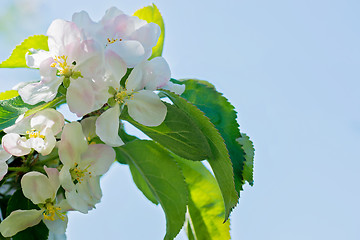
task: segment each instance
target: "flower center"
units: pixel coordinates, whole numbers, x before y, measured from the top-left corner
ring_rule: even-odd
[[[82,181],[83,181],[86,176],[92,177],[92,173],[88,171],[88,169],[90,166],[90,165],[88,166],[84,169],[80,169],[78,163],[75,163],[75,167],[71,169],[70,170],[71,177],[75,184],[79,183],[80,185]]]
[[[110,38],[112,39],[108,38],[107,39],[108,44],[112,44],[118,41],[120,41],[118,42],[122,41],[122,39],[118,39]]]
[[[55,215],[58,215],[59,218],[64,221],[65,219],[65,214],[61,212],[60,213],[61,209],[60,207],[55,207],[53,203],[47,202],[44,206],[45,209],[43,213],[44,219],[47,220],[54,221],[55,219]]]
[[[58,69],[60,77],[61,76],[65,76],[63,77],[68,78],[73,77],[71,78],[77,79],[78,77],[82,77],[80,71],[73,71],[73,69],[76,65],[76,61],[74,61],[69,65],[67,61],[68,60],[68,56],[63,55],[61,56],[55,56],[54,59],[54,64],[53,62],[50,66],[54,68],[56,67]]]
[[[26,136],[29,138],[40,138],[45,139],[45,136],[41,134],[39,134],[41,133],[35,130],[36,129],[31,129],[31,131],[26,131]]]

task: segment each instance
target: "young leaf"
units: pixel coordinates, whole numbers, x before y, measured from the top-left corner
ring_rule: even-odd
[[[167,115],[163,123],[156,127],[148,127],[138,123],[130,117],[125,108],[122,113],[121,118],[129,122],[154,140],[181,157],[197,161],[203,160],[212,154],[210,147],[203,133],[190,117],[183,111],[175,106],[165,103],[167,107]]]
[[[130,169],[135,168],[147,184],[152,193],[161,205],[165,213],[167,223],[165,240],[172,240],[178,234],[182,227],[185,220],[186,207],[188,194],[184,178],[177,164],[167,151],[153,141],[141,140],[135,140],[118,148],[123,154],[130,167]]]
[[[191,225],[192,234],[195,235],[197,240],[230,240],[230,222],[223,223],[223,217],[225,213],[221,192],[214,177],[201,162],[194,162],[181,159],[177,159],[182,171],[189,190],[189,198],[188,209],[190,217],[189,222]]]
[[[14,236],[11,238],[14,240],[47,240],[48,238],[49,231],[45,224],[44,224],[42,220],[38,225],[28,228],[18,233]],[[23,210],[38,209],[38,207],[31,202],[31,201],[24,196],[21,189],[18,189],[13,195],[10,199],[8,204],[7,213],[7,217],[11,212],[19,209]]]
[[[148,6],[140,9],[135,12],[133,16],[136,16],[143,20],[147,21],[148,23],[152,22],[158,24],[161,30],[161,33],[158,41],[156,46],[152,48],[152,54],[149,60],[153,58],[161,56],[162,54],[164,42],[165,32],[165,28],[163,19],[159,10],[155,4],[152,4],[152,6]]]
[[[0,101],[5,100],[6,100],[19,96],[18,92],[15,90],[8,90],[10,91],[1,92],[0,95]]]
[[[0,64],[0,68],[27,68],[28,66],[26,65],[25,54],[32,48],[38,50],[40,49],[48,51],[48,45],[47,41],[48,37],[43,35],[36,35],[29,37],[23,41],[20,45],[16,46],[11,55],[8,59],[4,61]]]
[[[196,106],[206,115],[219,131],[224,140],[232,162],[234,172],[235,188],[239,193],[244,183],[243,173],[245,158],[245,153],[241,145],[236,140],[241,137],[239,127],[239,125],[236,120],[237,116],[233,106],[228,101],[221,93],[217,92],[215,88],[204,81],[190,79],[181,81],[186,85],[186,90],[181,96],[183,97]]]
[[[218,131],[205,115],[198,108],[187,101],[183,98],[169,91],[162,90],[170,99],[176,106],[186,112],[201,130],[206,137],[212,151],[212,156],[207,159],[212,168],[221,191],[224,200],[225,208],[225,220],[227,220],[229,216],[231,211],[236,205],[238,201],[238,194],[235,188],[233,170],[231,161],[229,157],[228,151],[225,144],[223,139]]]
[[[246,161],[245,161],[243,173],[244,180],[246,180],[252,187],[253,185],[253,181],[254,183],[253,176],[254,158],[255,150],[252,142],[248,136],[244,133],[241,133],[242,136],[236,140],[242,145],[246,155],[245,156]]]

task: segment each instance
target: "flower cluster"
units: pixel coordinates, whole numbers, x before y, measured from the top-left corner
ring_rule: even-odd
[[[42,109],[30,115],[21,115],[14,125],[3,130],[5,134],[2,138],[0,152],[0,180],[6,177],[9,163],[19,158],[30,171],[21,176],[21,187],[24,196],[37,206],[37,209],[14,211],[0,223],[0,232],[5,237],[10,237],[21,231],[43,221],[53,235],[63,236],[66,230],[67,220],[66,211],[76,211],[87,213],[101,200],[100,176],[106,173],[115,159],[114,147],[121,146],[123,142],[118,133],[120,124],[119,116],[126,107],[129,116],[139,123],[148,126],[159,126],[164,120],[168,110],[156,92],[157,88],[168,89],[178,93],[182,91],[181,87],[170,82],[170,72],[169,65],[163,57],[150,58],[153,47],[157,44],[160,34],[160,27],[154,23],[149,23],[134,16],[129,16],[114,7],[108,10],[100,21],[94,22],[85,11],[73,14],[72,21],[59,20],[53,21],[47,31],[49,51],[32,49],[25,55],[27,67],[39,69],[41,81],[37,82],[22,83],[15,87],[25,104],[33,105],[43,102],[51,102],[60,95],[65,98],[71,112],[83,119],[79,122],[66,122],[63,115],[53,108]]]

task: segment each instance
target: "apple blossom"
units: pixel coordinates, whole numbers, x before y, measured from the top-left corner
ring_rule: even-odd
[[[105,12],[105,14],[99,22],[94,22],[89,16],[87,12],[83,11],[74,14],[72,19],[88,38],[96,39],[101,44],[108,49],[113,51],[121,57],[126,63],[127,67],[132,68],[141,62],[151,57],[152,49],[157,43],[161,30],[157,24],[144,21],[135,16],[128,16],[118,9],[114,7],[112,7]]]
[[[7,134],[2,137],[2,146],[5,151],[14,156],[21,156],[29,154],[33,149],[42,154],[43,155],[48,155],[53,149],[55,147],[56,141],[55,135],[61,131],[64,124],[64,118],[62,114],[54,109],[49,108],[38,112],[33,115],[24,118],[20,117],[14,125],[3,130]]]
[[[37,225],[42,219],[50,231],[56,234],[61,234],[65,233],[68,219],[65,213],[69,209],[65,199],[58,203],[56,201],[56,195],[60,186],[59,177],[59,173],[57,169],[44,167],[44,168],[48,176],[38,172],[30,172],[25,174],[21,180],[21,185],[24,196],[29,199],[41,209],[39,210],[35,209],[27,210],[18,210],[14,211],[5,219],[0,224],[0,232],[5,237],[10,237],[25,229]]]
[[[119,57],[112,55],[112,65],[109,65],[107,70],[108,76],[107,82],[109,85],[109,91],[110,97],[108,102],[111,107],[104,112],[96,121],[96,132],[100,139],[109,145],[115,147],[124,144],[118,135],[119,122],[119,118],[123,105],[127,105],[129,115],[136,121],[147,126],[158,126],[164,121],[167,111],[166,107],[157,95],[153,91],[164,86],[169,82],[171,73],[168,65],[164,58],[160,57],[155,58],[149,61],[143,61],[134,68],[125,82],[125,87],[120,86],[121,74],[115,64],[122,61]]]
[[[70,110],[80,116],[84,115],[102,106],[97,105],[96,85],[93,84],[97,81],[102,81],[102,77],[104,73],[103,53],[103,49],[95,40],[87,40],[75,23],[58,19],[52,22],[47,32],[49,51],[39,50],[40,51],[33,50],[31,54],[26,54],[27,65],[32,68],[39,68],[41,77],[41,81],[20,86],[18,91],[25,103],[31,104],[35,104],[43,101],[48,102],[55,98],[57,94],[59,86],[63,83],[66,88],[68,88],[66,97]]]
[[[8,170],[8,166],[6,162],[7,160],[11,158],[12,155],[3,150],[3,149],[0,145],[0,182],[6,174]]]
[[[100,201],[102,195],[100,187],[100,176],[107,172],[109,168],[115,159],[115,151],[110,147],[104,144],[93,144],[89,145],[83,133],[81,124],[77,122],[71,122],[73,123],[65,124],[58,147],[59,156],[63,166],[60,172],[60,182],[63,188],[66,190],[65,195],[68,202],[73,208],[81,212],[86,213]]]

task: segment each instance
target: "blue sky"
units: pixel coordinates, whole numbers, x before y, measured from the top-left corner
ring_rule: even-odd
[[[246,187],[241,196],[240,203],[231,215],[232,240],[259,240],[268,239],[285,240],[340,239],[353,240],[360,239],[359,216],[360,155],[358,149],[360,145],[359,78],[360,50],[359,1],[341,0],[308,0],[206,1],[170,1],[160,0],[155,2],[165,18],[166,30],[164,56],[169,63],[174,78],[194,77],[212,82],[236,107],[241,130],[250,136],[256,147],[254,175],[255,187]],[[162,210],[146,200],[133,184],[127,166],[115,165],[102,180],[104,199],[90,215],[70,214],[68,239],[161,239],[165,232],[165,222]],[[0,15],[5,16],[11,2],[21,2],[6,18],[1,16],[0,59],[5,59],[13,47],[28,35],[43,34],[53,19],[58,18],[70,19],[73,12],[87,10],[94,19],[99,19],[107,8],[116,6],[129,14],[152,2],[127,0],[119,1],[76,1],[62,0],[61,4],[40,0],[5,0]],[[1,90],[9,89],[18,81],[38,79],[37,71],[0,69]],[[181,234],[177,239],[186,239]]]

